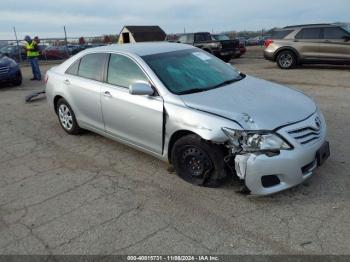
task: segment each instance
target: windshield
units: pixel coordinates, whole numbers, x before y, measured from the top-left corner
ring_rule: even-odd
[[[221,41],[230,40],[230,38],[226,35],[214,35],[212,36],[216,39],[214,40]]]
[[[341,27],[344,29],[349,33],[350,33],[350,24],[349,25],[345,25]]]
[[[217,58],[203,51],[196,49],[188,49],[184,50],[145,56],[142,57],[163,83],[172,93],[179,94],[186,94],[203,91],[219,87],[242,79],[242,76],[232,66],[228,65]]]

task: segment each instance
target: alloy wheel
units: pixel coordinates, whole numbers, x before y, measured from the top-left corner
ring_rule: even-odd
[[[279,59],[279,65],[280,63],[281,67],[286,68],[290,68],[293,64],[293,59],[294,59],[292,55],[288,53],[285,53],[281,55]]]
[[[63,104],[62,103],[59,107],[59,118],[62,125],[68,131],[72,129],[73,125],[73,117],[71,112],[67,105]]]

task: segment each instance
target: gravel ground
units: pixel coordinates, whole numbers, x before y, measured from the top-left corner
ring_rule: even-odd
[[[0,254],[211,254],[350,254],[350,193],[349,146],[350,136],[347,129],[350,125],[350,67],[310,66],[287,71],[279,70],[274,63],[263,60],[259,48],[249,48],[247,55],[231,62],[242,72],[297,88],[314,97],[324,112],[328,125],[332,154],[330,158],[314,177],[304,184],[273,196],[259,198],[249,197],[236,193],[238,186],[231,182],[219,189],[211,189],[192,186],[167,171],[167,164],[116,142],[88,132],[80,136],[69,136],[60,127],[56,117],[49,109],[44,98],[29,104],[24,104],[24,97],[33,91],[42,89],[42,83],[29,81],[29,68],[23,68],[25,81],[21,87],[0,87]],[[43,66],[42,71],[46,70],[49,66]]]

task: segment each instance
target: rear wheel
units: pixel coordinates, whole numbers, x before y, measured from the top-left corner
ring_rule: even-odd
[[[277,56],[277,65],[282,69],[291,69],[295,67],[297,63],[297,59],[294,53],[291,51],[285,50],[287,51],[281,51]]]
[[[68,133],[72,135],[76,135],[80,133],[82,131],[81,130],[76,120],[75,115],[73,111],[70,106],[65,99],[61,98],[57,103],[57,112],[59,120],[60,123],[63,129]]]
[[[220,185],[227,174],[226,173],[224,162],[224,154],[222,148],[217,145],[211,144],[203,140],[198,135],[187,135],[176,141],[173,147],[171,155],[171,160],[178,176],[188,182],[197,185],[212,187],[216,187]]]

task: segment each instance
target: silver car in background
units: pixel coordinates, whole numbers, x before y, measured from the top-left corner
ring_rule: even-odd
[[[171,163],[180,177],[193,184],[216,187],[226,178],[233,175],[243,181],[247,191],[255,195],[266,195],[278,192],[297,185],[311,177],[317,166],[322,164],[329,157],[329,145],[326,139],[326,125],[324,117],[313,100],[299,91],[242,74],[230,65],[199,49],[186,45],[171,43],[141,43],[137,44],[114,45],[90,49],[83,51],[56,67],[49,70],[46,76],[46,92],[49,104],[56,113],[63,129],[70,134],[77,134],[83,129],[87,129],[136,148]]]

